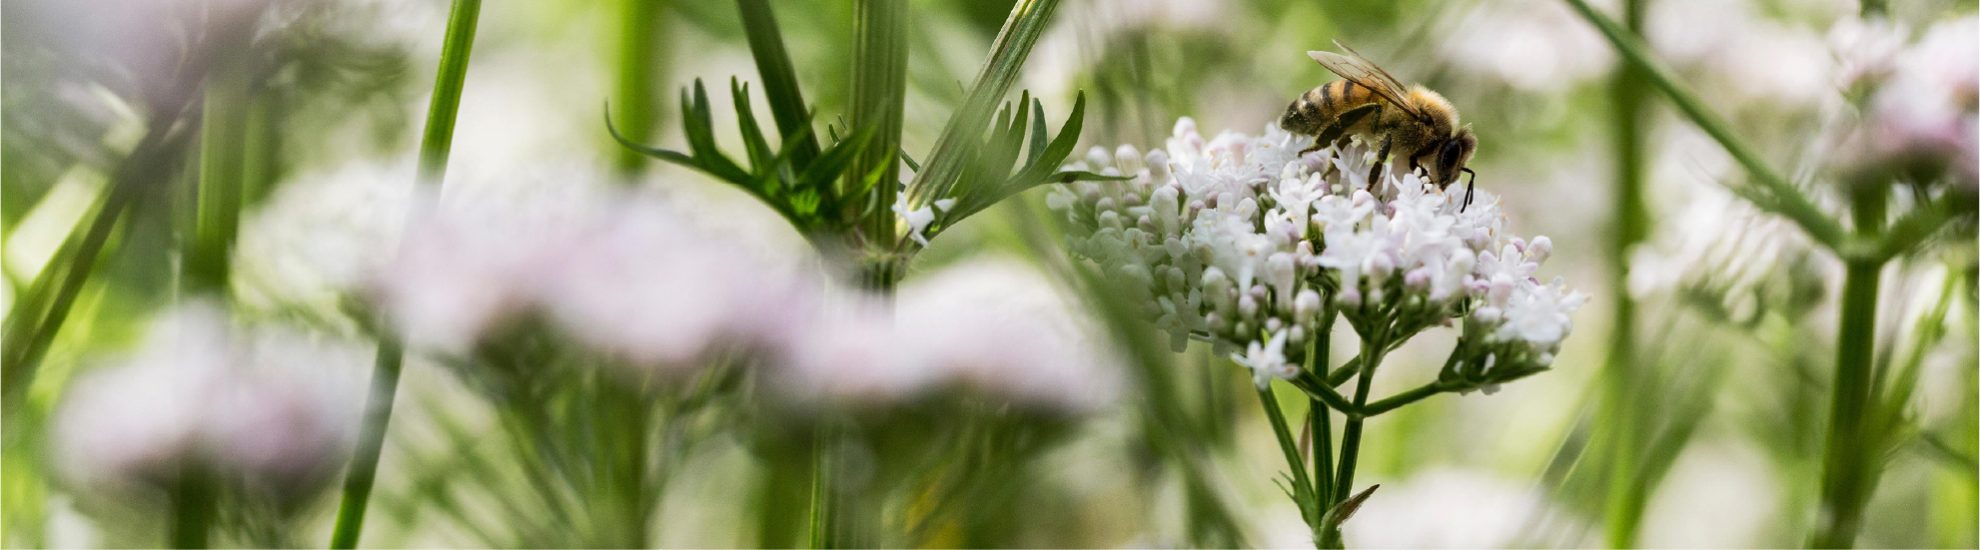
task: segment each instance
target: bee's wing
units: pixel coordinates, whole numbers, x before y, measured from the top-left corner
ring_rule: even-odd
[[[1368,88],[1389,103],[1398,107],[1413,115],[1420,115],[1403,99],[1408,93],[1406,87],[1383,69],[1337,41],[1336,45],[1349,53],[1345,55],[1323,51],[1311,51],[1307,52],[1310,57],[1331,71],[1357,85]]]

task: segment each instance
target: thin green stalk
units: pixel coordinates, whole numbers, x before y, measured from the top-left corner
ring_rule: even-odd
[[[1356,415],[1349,415],[1344,426],[1335,482],[1335,491],[1326,501],[1329,507],[1338,505],[1352,495],[1354,490],[1353,482],[1357,467],[1365,417]],[[1374,374],[1388,348],[1380,328],[1376,328],[1362,338],[1362,354],[1353,404],[1355,411],[1366,408]],[[1328,525],[1320,543],[1322,547],[1336,548],[1344,546],[1339,525]]]
[[[1321,500],[1312,491],[1313,485],[1307,474],[1304,461],[1301,457],[1298,446],[1283,412],[1271,390],[1267,387],[1256,390],[1258,395],[1289,468],[1293,486],[1292,491],[1304,518],[1311,524],[1318,523],[1318,512]]]
[[[899,187],[899,147],[903,125],[908,47],[908,8],[905,0],[859,0],[855,5],[854,52],[848,125],[871,133],[870,141],[847,170],[843,184],[847,196],[867,189],[861,223],[862,245],[870,250],[887,251],[893,248],[899,217],[891,210]],[[891,258],[881,257],[870,261],[889,262]]]
[[[1634,547],[1643,505],[1642,483],[1637,483],[1636,451],[1633,447],[1638,440],[1638,371],[1636,341],[1636,303],[1628,288],[1630,251],[1648,235],[1649,223],[1644,193],[1645,125],[1646,89],[1643,71],[1633,64],[1618,65],[1610,89],[1616,186],[1611,244],[1607,251],[1612,309],[1609,347],[1603,373],[1605,396],[1601,401],[1603,425],[1609,427],[1608,481],[1605,528],[1606,542],[1612,548]],[[1643,34],[1647,0],[1626,0],[1623,5],[1625,26],[1634,36]]]
[[[811,478],[808,542],[807,548],[821,549],[838,547],[833,544],[836,527],[830,503],[837,488],[832,485],[829,473],[833,465],[832,460],[831,429],[822,426],[816,430],[812,449]]]
[[[213,68],[209,74],[202,109],[199,159],[192,232],[188,232],[183,267],[188,290],[225,293],[229,268],[230,250],[237,232],[240,210],[245,190],[244,181],[249,145],[246,141],[251,110],[252,62],[244,34],[229,34],[237,43],[216,46]]]
[[[1887,4],[1886,0],[1862,0],[1860,8],[1860,14],[1862,18],[1867,19],[1883,17],[1887,14]]]
[[[1714,139],[1747,171],[1759,189],[1736,185],[1732,190],[1764,209],[1783,215],[1795,223],[1815,241],[1833,250],[1844,250],[1855,246],[1838,223],[1828,217],[1798,188],[1764,161],[1755,150],[1731,131],[1729,124],[1712,112],[1698,96],[1682,85],[1679,78],[1654,57],[1638,36],[1592,8],[1586,0],[1566,0],[1580,15],[1598,29],[1626,61],[1632,64],[1690,120]]]
[[[0,386],[7,395],[6,403],[21,403],[17,398],[30,384],[39,365],[56,337],[109,242],[117,224],[148,190],[146,184],[156,184],[161,176],[175,173],[190,133],[175,130],[188,107],[183,100],[175,105],[156,107],[147,131],[110,178],[110,189],[86,223],[79,224],[66,240],[57,257],[35,279],[27,296],[21,297],[7,317],[4,344],[0,346]],[[182,97],[191,98],[197,90],[182,90]]]
[[[649,141],[657,124],[658,111],[655,102],[655,77],[666,57],[658,52],[662,41],[657,30],[665,4],[663,0],[619,0],[616,13],[612,22],[616,24],[615,46],[613,54],[613,104],[618,116],[615,128],[628,140],[644,143]],[[628,178],[638,173],[644,165],[647,157],[637,151],[612,143],[613,165],[620,176]]]
[[[1431,382],[1374,402],[1358,408],[1352,416],[1364,418],[1372,417],[1444,392],[1449,390],[1442,382]]]
[[[1312,476],[1314,483],[1314,494],[1324,503],[1335,491],[1333,475],[1334,462],[1332,445],[1331,410],[1320,398],[1309,398],[1310,429],[1312,433]],[[1306,357],[1303,373],[1310,374],[1324,372],[1331,353],[1331,330],[1337,314],[1329,307],[1323,314]],[[1322,521],[1313,521],[1308,523],[1316,543],[1327,538],[1327,528]]]
[[[374,370],[357,447],[346,479],[330,546],[339,549],[355,548],[360,537],[364,516],[390,419],[404,355],[403,343],[398,336],[388,332],[379,339]],[[481,5],[480,0],[454,0],[443,40],[443,46],[421,145],[417,186],[437,188],[443,181]]]
[[[1875,487],[1876,456],[1868,451],[1873,448],[1863,430],[1877,383],[1873,376],[1879,285],[1883,263],[1867,259],[1846,259],[1842,301],[1838,326],[1836,371],[1832,383],[1832,397],[1824,455],[1821,496],[1823,520],[1810,544],[1818,548],[1845,548],[1853,545],[1862,522],[1863,509]],[[1881,229],[1884,213],[1884,195],[1882,187],[1870,187],[1857,191],[1854,212],[1858,232],[1873,235]]]
[[[202,466],[187,464],[182,466],[181,478],[170,493],[172,522],[168,535],[170,548],[187,549],[202,549],[208,547],[211,528],[217,507],[208,477],[201,470]]]

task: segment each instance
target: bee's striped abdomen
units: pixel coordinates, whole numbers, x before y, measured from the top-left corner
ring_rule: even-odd
[[[1358,86],[1347,80],[1335,80],[1305,92],[1289,106],[1280,121],[1280,126],[1290,132],[1307,135],[1317,135],[1345,111],[1378,100],[1376,95],[1366,87]],[[1365,127],[1366,122],[1356,124],[1354,129]]]

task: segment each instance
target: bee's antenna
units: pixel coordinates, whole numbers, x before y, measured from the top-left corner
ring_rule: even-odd
[[[1460,208],[1460,212],[1464,212],[1467,207],[1471,204],[1473,197],[1473,190],[1476,172],[1469,168],[1462,168],[1460,171],[1468,175],[1465,197],[1463,203]]]

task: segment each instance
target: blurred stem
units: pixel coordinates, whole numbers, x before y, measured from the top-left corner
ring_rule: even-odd
[[[1649,234],[1649,217],[1644,196],[1645,125],[1646,89],[1642,69],[1634,64],[1618,65],[1610,88],[1615,169],[1614,222],[1608,256],[1612,310],[1609,348],[1602,374],[1606,396],[1601,400],[1603,425],[1610,427],[1607,473],[1606,542],[1610,548],[1627,548],[1635,545],[1644,501],[1644,485],[1636,481],[1637,473],[1635,443],[1639,440],[1637,407],[1639,368],[1636,359],[1636,303],[1628,288],[1630,251]],[[1625,0],[1623,7],[1625,28],[1633,35],[1643,35],[1647,0]]]
[[[359,540],[365,513],[390,420],[404,356],[403,341],[387,327],[379,339],[372,378],[358,441],[345,482],[330,546],[339,549],[355,548]],[[481,5],[480,0],[454,0],[443,39],[443,45],[421,144],[416,185],[437,190],[443,181]]]
[[[0,388],[7,394],[1,400],[10,412],[32,382],[33,377],[105,249],[119,221],[147,190],[147,186],[178,172],[189,132],[177,131],[203,79],[181,75],[181,88],[165,95],[168,99],[151,107],[146,132],[109,178],[109,190],[87,222],[77,225],[52,261],[38,274],[25,295],[18,298],[7,317],[0,352]],[[199,67],[188,67],[186,73],[198,75]]]
[[[249,145],[247,138],[251,110],[252,60],[245,33],[225,33],[223,37],[233,43],[214,45],[215,59],[209,74],[202,107],[199,161],[192,231],[188,232],[183,264],[183,281],[190,293],[226,293],[230,250],[235,239],[244,192],[244,179]]]
[[[1862,18],[1867,19],[1884,17],[1887,13],[1887,2],[1884,0],[1862,0],[1861,5],[1860,14]]]
[[[834,465],[833,457],[834,443],[833,431],[826,423],[820,423],[814,434],[811,468],[811,494],[809,516],[810,525],[807,548],[822,549],[840,547],[835,537],[836,529],[831,502],[837,489],[832,483],[829,475]]]
[[[868,190],[861,220],[862,243],[869,250],[887,251],[893,249],[898,217],[892,209],[899,186],[899,151],[903,124],[908,46],[908,8],[905,0],[860,0],[855,3],[854,46],[848,132],[855,128],[870,132],[872,137],[847,170],[844,185],[847,190]]]
[[[211,490],[208,477],[202,473],[203,467],[189,463],[181,465],[181,478],[171,494],[171,505],[172,523],[169,534],[169,548],[202,549],[208,547],[211,526],[217,506]]]
[[[1879,260],[1847,259],[1838,329],[1836,370],[1832,383],[1832,400],[1823,462],[1821,523],[1810,545],[1819,548],[1844,548],[1852,546],[1861,525],[1863,509],[1875,487],[1875,461],[1879,459],[1863,432],[1874,390],[1878,385],[1873,375],[1879,281],[1883,265]],[[1855,191],[1854,216],[1858,233],[1873,235],[1880,230],[1884,215],[1885,188],[1881,186],[1862,186]]]
[[[1328,506],[1335,506],[1346,500],[1355,491],[1353,482],[1356,471],[1365,418],[1357,415],[1349,415],[1344,426],[1334,494],[1329,497]],[[1370,333],[1362,338],[1360,370],[1358,374],[1356,391],[1352,403],[1357,411],[1366,406],[1374,374],[1388,348],[1382,328],[1373,328]],[[1339,525],[1329,525],[1322,546],[1329,547],[1343,547]]]
[[[1580,15],[1598,29],[1612,44],[1624,60],[1641,71],[1641,76],[1658,89],[1690,120],[1714,139],[1748,172],[1758,189],[1744,185],[1732,187],[1732,191],[1763,209],[1786,217],[1795,223],[1815,241],[1830,249],[1842,251],[1854,246],[1838,223],[1827,216],[1796,186],[1771,167],[1694,93],[1682,85],[1680,79],[1655,58],[1636,33],[1622,27],[1590,6],[1586,0],[1566,0]]]
[[[662,42],[657,31],[665,5],[663,0],[619,0],[618,10],[612,19],[617,25],[614,57],[613,96],[619,122],[615,126],[627,139],[643,143],[649,141],[657,124],[658,111],[655,107],[655,80],[665,61],[665,56],[658,50]],[[613,143],[613,168],[628,182],[641,170],[647,158],[639,152]]]

